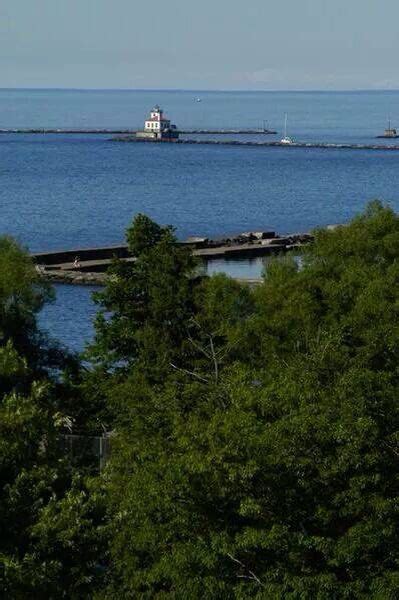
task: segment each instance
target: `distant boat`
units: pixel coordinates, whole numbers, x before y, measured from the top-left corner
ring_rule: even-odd
[[[284,136],[281,140],[280,143],[286,145],[290,145],[294,143],[293,139],[287,135],[287,122],[288,118],[286,113],[285,115],[285,119]]]
[[[388,122],[388,128],[384,130],[384,134],[382,135],[377,136],[377,138],[395,138],[399,137],[397,133],[397,132],[396,128],[392,128],[391,125],[391,120],[389,117]]]
[[[202,99],[200,98],[196,98],[196,102],[202,102]]]

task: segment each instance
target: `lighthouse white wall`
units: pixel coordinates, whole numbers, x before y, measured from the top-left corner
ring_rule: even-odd
[[[150,113],[150,118],[147,119],[144,124],[144,129],[141,133],[137,132],[137,137],[145,137],[162,138],[165,132],[165,137],[169,137],[174,139],[178,139],[178,134],[176,131],[176,127],[172,125],[170,120],[163,117],[163,113],[162,109],[155,107]],[[171,133],[172,129],[174,131]]]

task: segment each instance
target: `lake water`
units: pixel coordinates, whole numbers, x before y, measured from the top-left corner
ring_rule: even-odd
[[[399,152],[214,146],[118,144],[101,135],[36,135],[0,134],[0,233],[12,234],[33,251],[118,243],[123,239],[125,228],[137,212],[144,212],[162,223],[174,224],[180,237],[195,234],[212,236],[254,229],[272,228],[282,233],[306,231],[316,226],[347,221],[371,199],[380,198],[399,210],[398,170]],[[374,143],[376,135],[384,130],[388,114],[399,125],[399,92],[320,93],[133,91],[0,90],[0,128],[139,128],[153,104],[159,103],[178,126],[189,128],[260,128],[266,120],[269,127],[279,131],[279,135],[267,139],[280,139],[284,113],[288,113],[290,135],[299,141]],[[80,349],[91,334],[89,320],[95,312],[88,288],[68,288],[59,286],[57,303],[43,311],[42,324],[55,336],[74,349]],[[246,265],[226,265],[230,272],[252,276],[261,269],[260,261]]]

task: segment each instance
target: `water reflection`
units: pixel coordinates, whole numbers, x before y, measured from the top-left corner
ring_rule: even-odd
[[[209,275],[222,272],[232,277],[246,279],[261,278],[263,271],[267,262],[270,262],[270,257],[257,257],[250,259],[217,259],[204,263],[204,272]]]
[[[248,259],[217,259],[205,262],[201,269],[204,274],[211,275],[215,273],[224,273],[234,278],[243,279],[256,279],[261,278],[270,261],[276,260],[276,256],[265,256]],[[300,266],[302,262],[302,257],[299,255],[295,255],[291,254],[290,256],[294,258]]]

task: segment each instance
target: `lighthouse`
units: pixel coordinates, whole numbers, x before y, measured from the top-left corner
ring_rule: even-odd
[[[171,123],[170,119],[165,118],[163,110],[157,105],[151,110],[149,118],[144,122],[144,130],[136,133],[136,137],[143,139],[156,140],[169,140],[178,138],[178,132],[176,126]]]

